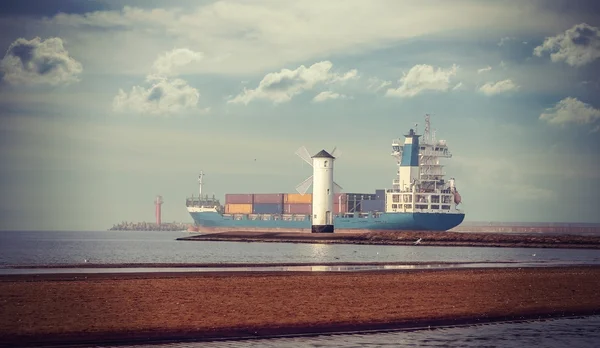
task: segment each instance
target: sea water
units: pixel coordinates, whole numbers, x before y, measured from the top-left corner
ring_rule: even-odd
[[[407,246],[356,245],[328,244],[192,241],[177,241],[179,237],[189,236],[188,232],[99,231],[91,232],[63,231],[0,231],[0,266],[25,265],[80,264],[84,262],[98,264],[141,263],[314,263],[341,262],[542,262],[600,264],[600,250],[576,249],[527,248],[449,247],[436,247],[423,245]]]

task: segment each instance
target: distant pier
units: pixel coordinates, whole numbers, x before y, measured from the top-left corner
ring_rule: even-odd
[[[108,230],[113,231],[186,231],[191,224],[189,223],[174,222],[168,223],[159,223],[161,224],[146,222],[123,222],[114,225]]]

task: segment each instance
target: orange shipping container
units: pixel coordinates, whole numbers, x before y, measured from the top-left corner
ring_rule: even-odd
[[[308,193],[302,195],[298,193],[287,193],[289,194],[285,194],[284,201],[284,203],[288,203],[292,204],[297,203],[312,203],[312,194]]]
[[[226,204],[225,209],[225,213],[230,214],[251,214],[252,212],[252,208],[253,208],[252,204]]]

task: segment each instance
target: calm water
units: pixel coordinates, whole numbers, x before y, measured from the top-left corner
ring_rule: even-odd
[[[175,241],[178,237],[190,235],[185,232],[123,232],[111,231],[89,232],[0,232],[0,266],[19,265],[80,264],[87,259],[91,263],[111,264],[120,263],[249,263],[354,262],[517,262],[528,263],[535,262],[600,264],[600,250],[588,250],[509,248],[432,247],[422,246],[374,246],[306,244]],[[151,347],[322,347],[449,347],[597,347],[600,340],[600,316],[582,318],[503,324],[367,334],[348,334],[238,341],[231,341],[158,345]]]
[[[357,262],[413,262],[417,261],[464,262],[565,262],[595,264],[600,264],[600,250],[539,249],[523,248],[492,248],[405,246],[333,245],[273,243],[253,243],[198,241],[175,241],[176,238],[190,235],[186,232],[129,232],[110,231],[88,232],[36,232],[0,232],[0,266],[5,265],[79,264],[87,260],[91,263],[109,264],[122,263],[223,263],[246,262],[250,263]]]
[[[600,340],[600,315],[585,318],[559,319],[518,323],[512,323],[477,325],[465,327],[446,328],[367,334],[326,335],[310,337],[281,338],[233,341],[166,344],[146,346],[156,348],[185,348],[208,347],[212,348],[257,347],[279,347],[284,348],[317,347],[321,348],[336,347],[344,348],[375,347],[491,347],[505,348],[528,347],[560,348],[567,347],[573,348],[598,347]]]

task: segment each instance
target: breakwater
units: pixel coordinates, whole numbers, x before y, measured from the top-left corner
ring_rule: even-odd
[[[169,223],[163,223],[159,224],[147,222],[123,222],[114,225],[108,230],[117,231],[181,231],[186,230],[191,225],[188,223],[175,222]]]

